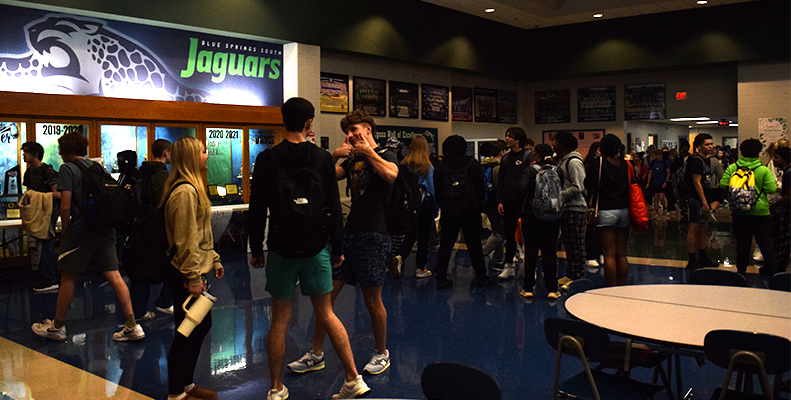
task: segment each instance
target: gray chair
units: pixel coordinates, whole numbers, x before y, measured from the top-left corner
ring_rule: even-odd
[[[791,368],[791,341],[785,338],[766,334],[726,330],[716,330],[708,333],[704,340],[704,348],[707,358],[714,364],[727,369],[722,387],[718,388],[711,398],[722,400],[729,399],[766,399],[773,400],[779,392],[778,384],[781,380],[776,378],[776,386],[774,391],[770,388],[768,375],[775,375],[779,377]],[[728,388],[734,371],[740,374],[747,374],[749,378],[744,380],[738,377],[735,390]],[[752,374],[758,375],[762,390],[761,394],[752,393]]]
[[[791,272],[783,272],[775,274],[770,280],[769,283],[769,289],[774,290],[782,291],[791,292]]]
[[[560,395],[592,400],[610,399],[629,400],[646,399],[663,390],[662,386],[635,380],[625,376],[614,375],[590,369],[589,360],[600,359],[605,356],[610,344],[609,336],[601,327],[581,321],[570,320],[558,318],[548,318],[544,325],[545,336],[548,342],[556,351],[555,375],[552,395],[552,399],[557,400]],[[560,383],[561,363],[563,354],[572,356],[580,360],[583,366],[583,371]]]
[[[423,371],[421,378],[421,386],[424,394],[428,400],[502,400],[502,395],[498,383],[490,375],[471,367],[459,364],[440,362],[428,365]]]
[[[747,283],[744,277],[739,273],[723,269],[715,268],[702,268],[692,272],[689,277],[689,283],[691,284],[708,285],[741,287],[747,287]]]

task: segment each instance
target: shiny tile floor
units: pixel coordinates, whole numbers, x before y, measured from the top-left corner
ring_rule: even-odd
[[[365,378],[373,390],[371,397],[396,398],[421,398],[420,379],[422,368],[435,361],[458,362],[476,367],[493,376],[500,383],[505,400],[548,398],[553,380],[554,353],[543,336],[543,319],[564,315],[564,297],[552,303],[542,298],[542,288],[531,303],[519,297],[521,275],[492,287],[478,289],[470,284],[474,276],[465,250],[457,250],[452,258],[450,276],[456,284],[451,290],[436,290],[434,278],[416,280],[414,257],[407,259],[402,280],[388,279],[382,293],[388,313],[388,347],[391,353],[392,368],[380,375]],[[67,322],[68,340],[63,344],[39,338],[30,329],[31,323],[54,316],[56,294],[33,294],[26,274],[0,275],[0,399],[130,399],[147,398],[166,399],[167,391],[166,354],[174,334],[172,317],[161,314],[143,325],[148,337],[137,343],[114,343],[110,337],[123,320],[112,290],[97,277],[89,277],[80,284]],[[227,277],[211,281],[212,293],[220,299],[213,312],[214,326],[204,345],[196,374],[197,383],[217,390],[223,399],[263,399],[270,385],[265,346],[271,317],[271,299],[264,290],[265,272],[248,268],[242,248],[222,250]],[[686,253],[682,248],[687,226],[671,221],[653,224],[649,231],[629,237],[630,284],[686,283]],[[348,330],[359,370],[366,363],[374,346],[370,323],[359,289],[348,287],[340,294],[335,309]],[[343,378],[342,368],[327,340],[327,369],[302,375],[285,372],[284,380],[294,399],[324,399],[337,392]],[[313,328],[313,315],[309,299],[298,295],[287,341],[287,362],[308,350]],[[699,366],[692,358],[682,359],[685,387],[694,389],[695,398],[709,398],[725,371],[709,364]],[[712,258],[734,260],[735,252],[729,224],[712,225]],[[602,271],[588,269],[587,277],[603,285]],[[748,276],[751,286],[763,287],[766,283],[757,275]],[[633,377],[650,380],[649,371],[635,371]],[[567,362],[568,372],[578,369],[574,362]],[[429,265],[435,260],[436,250],[431,251]],[[561,260],[561,274],[566,266]]]

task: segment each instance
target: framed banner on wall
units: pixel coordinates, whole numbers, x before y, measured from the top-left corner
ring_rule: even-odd
[[[386,80],[359,77],[355,76],[354,78],[353,93],[354,109],[358,109],[366,112],[371,116],[383,117],[386,116]]]
[[[473,122],[473,88],[452,86],[451,90],[452,94],[452,121],[458,121]]]
[[[626,85],[624,90],[625,104],[625,120],[658,119],[666,119],[665,106],[665,83],[659,83],[657,84]]]
[[[517,92],[511,91],[499,90],[497,94],[497,113],[498,123],[517,124],[518,120],[517,114],[518,106],[517,102],[518,98]]]
[[[477,88],[474,89],[474,108],[475,122],[498,122],[497,115],[497,91],[491,89]]]
[[[556,90],[554,91],[545,91],[535,92],[535,124],[570,123],[570,90]]]
[[[414,83],[397,82],[389,81],[390,107],[389,116],[399,118],[418,118],[418,84]]]
[[[348,88],[349,84],[348,75],[344,75],[321,72],[321,103],[320,112],[341,113],[345,114],[349,112],[349,95]]]
[[[589,88],[579,88],[577,91],[577,106],[578,104],[577,122],[591,122],[616,121],[616,108],[615,104],[616,98],[616,93],[614,85],[609,87]]]
[[[449,107],[449,88],[445,86],[441,86],[426,84],[422,84],[422,118],[426,120],[448,121]]]

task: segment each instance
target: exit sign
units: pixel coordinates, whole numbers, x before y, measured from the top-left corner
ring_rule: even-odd
[[[719,126],[724,126],[726,127],[730,125],[730,121],[728,120],[719,120],[718,123]]]
[[[675,97],[677,101],[682,101],[687,99],[687,92],[676,92]]]

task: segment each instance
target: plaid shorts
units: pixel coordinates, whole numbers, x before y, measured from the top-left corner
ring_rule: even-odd
[[[341,267],[333,270],[332,279],[346,282],[348,284],[355,285],[359,283],[362,287],[378,287],[384,284],[385,276],[391,253],[391,238],[387,232],[355,232],[344,235],[344,254],[345,260]]]

